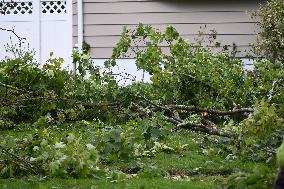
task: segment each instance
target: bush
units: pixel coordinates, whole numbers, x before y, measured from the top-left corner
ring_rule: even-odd
[[[259,100],[261,100],[261,98],[265,98],[270,104],[274,104],[276,108],[276,111],[282,118],[284,114],[284,96],[282,95],[284,92],[284,62],[276,61],[277,62],[273,62],[263,59],[265,60],[256,61],[254,65],[255,65],[255,68],[253,72],[253,76],[251,78],[252,87],[254,88],[255,97]]]
[[[1,86],[0,91],[0,105],[4,110],[0,114],[0,118],[1,122],[12,122],[9,125],[17,124],[22,122],[32,124],[42,117],[50,117],[48,125],[82,119],[91,120],[95,118],[104,120],[114,115],[115,109],[112,111],[106,111],[105,107],[112,106],[115,96],[115,91],[119,88],[111,75],[100,76],[99,70],[94,71],[93,75],[86,79],[82,77],[83,73],[83,66],[81,66],[82,75],[78,76],[61,68],[63,58],[55,58],[51,57],[46,64],[41,67],[29,56],[25,56],[17,59],[7,59],[0,62],[0,82]],[[93,113],[86,115],[90,111]],[[2,125],[0,129],[5,129]]]
[[[258,40],[254,45],[254,49],[258,55],[269,59],[273,61],[284,61],[284,0],[271,0],[264,4],[261,4],[259,10],[252,15],[258,19],[257,24],[261,30],[258,34]]]
[[[273,183],[275,178],[275,172],[271,169],[265,166],[259,166],[255,168],[250,172],[248,173],[236,173],[230,176],[228,182],[228,189],[270,189],[273,187]]]
[[[239,125],[241,129],[240,139],[241,141],[241,148],[243,153],[243,157],[256,161],[268,161],[272,157],[274,157],[274,152],[280,145],[283,139],[284,130],[283,123],[283,119],[278,116],[276,112],[276,108],[274,106],[270,106],[266,101],[263,100],[256,104],[256,108],[253,114],[252,114],[246,119],[242,121]]]

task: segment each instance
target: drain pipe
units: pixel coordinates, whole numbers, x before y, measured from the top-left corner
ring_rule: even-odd
[[[83,19],[83,0],[77,0],[77,45],[76,43],[77,48],[80,53],[82,52],[83,42],[83,26],[84,28]],[[77,63],[75,62],[73,62],[73,66],[74,74],[75,76],[77,73]]]
[[[78,39],[77,43],[79,52],[82,52],[83,40],[83,29],[84,25],[83,20],[83,0],[77,0],[77,15],[78,21],[77,19],[77,24],[78,28],[77,26]]]

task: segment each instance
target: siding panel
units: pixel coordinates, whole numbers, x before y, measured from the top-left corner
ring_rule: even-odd
[[[254,22],[248,15],[242,12],[228,12],[224,13],[214,12],[198,12],[194,13],[140,13],[130,14],[132,15],[126,14],[84,14],[84,24],[88,25],[89,24],[117,24],[121,25],[134,24],[142,23],[147,24],[160,24],[187,23],[189,24],[198,23],[202,24],[207,23],[233,23],[250,22]]]
[[[220,42],[222,46],[223,45],[233,45],[234,42],[237,46],[245,46],[249,44],[250,43],[254,42],[255,36],[253,35],[241,35],[243,36],[235,35],[218,35],[215,42]],[[93,46],[98,47],[114,47],[119,40],[120,36],[110,36],[106,38],[105,36],[95,36],[93,37],[85,37],[85,41],[90,44],[93,44]],[[196,35],[186,35],[182,37],[187,40],[191,43],[195,43],[196,45],[196,39],[199,37]],[[146,46],[146,44],[145,43],[141,43],[136,45],[142,46]],[[166,43],[162,43],[161,46],[167,46],[167,44]]]
[[[111,56],[113,48],[98,48],[94,47],[90,49],[90,52],[95,58],[100,59],[106,59],[104,58],[108,57],[108,59],[110,54]],[[245,53],[250,51],[250,47],[248,46],[241,46],[241,47],[236,48],[238,49],[236,50],[241,51],[236,54],[236,57],[244,57],[248,54]],[[134,55],[133,53],[129,53],[126,57],[124,57],[125,59],[130,58],[134,58],[133,55]],[[211,48],[213,52],[220,52],[221,48]],[[169,52],[168,48],[164,48],[166,47],[162,48],[162,49],[164,53],[168,53]],[[230,52],[232,49],[233,48],[230,48]]]
[[[207,34],[210,30],[215,30],[220,34],[253,34],[257,31],[259,31],[259,30],[257,26],[251,23],[230,23],[226,24],[220,23],[222,24],[191,24],[190,26],[187,24],[171,24],[171,26],[175,27],[180,34],[182,35],[193,34],[197,34],[199,30],[200,31],[203,30],[199,27],[202,27]],[[84,35],[85,37],[96,36],[115,36],[119,35],[122,31],[124,26],[122,25],[85,25],[84,30]],[[165,24],[157,24],[152,26],[162,31],[164,31],[164,30],[167,25]],[[128,25],[129,28],[133,29],[138,26],[136,25]],[[77,36],[77,31],[75,31],[73,36]],[[77,29],[77,26],[74,26],[75,29]]]
[[[240,12],[240,11],[244,12],[251,9],[255,9],[255,3],[252,1],[248,2],[240,1],[227,2],[227,3],[215,1],[204,1],[200,2],[196,1],[194,2],[186,3],[182,1],[150,1],[146,2],[136,1],[128,2],[112,3],[108,2],[100,3],[94,3],[89,2],[84,4],[84,12],[88,14],[89,13],[105,14],[114,13],[123,13],[125,14],[142,12],[143,13],[159,12],[163,13],[167,12],[171,13],[174,12],[178,13],[183,12],[202,12],[223,11],[227,12],[230,11],[236,11]]]
[[[242,0],[237,1],[229,0],[213,0],[192,1],[180,0],[176,1],[168,0],[84,0],[84,38],[91,46],[91,56],[94,58],[109,58],[113,48],[119,39],[120,34],[124,25],[134,28],[139,23],[150,24],[162,31],[166,25],[172,25],[186,38],[192,41],[200,29],[200,26],[207,26],[204,32],[214,29],[218,32],[217,41],[222,42],[222,45],[231,45],[235,42],[239,50],[248,50],[249,43],[254,42],[255,38],[254,32],[259,30],[255,26],[255,20],[252,20],[246,10],[256,9],[260,0],[252,0],[248,1]],[[74,13],[73,31],[74,43],[76,42],[77,30],[77,15]],[[239,55],[244,57],[244,52]]]

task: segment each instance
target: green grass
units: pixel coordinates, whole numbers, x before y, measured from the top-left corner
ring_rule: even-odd
[[[206,153],[203,152],[203,148],[197,143],[193,141],[193,136],[187,133],[181,133],[177,134],[174,134],[169,138],[170,144],[189,144],[188,150],[181,153],[160,153],[153,157],[145,157],[140,159],[140,163],[144,165],[150,165],[158,168],[164,170],[170,174],[175,175],[197,176],[201,175],[216,176],[220,175],[224,176],[224,178],[233,173],[238,172],[244,172],[253,170],[257,166],[261,165],[268,166],[263,163],[258,163],[249,161],[245,161],[237,158],[233,159],[226,159],[227,155],[218,154],[219,147],[211,148],[210,152]],[[110,165],[110,169],[117,169],[121,170],[125,172],[134,172],[140,168],[137,165],[136,161],[132,161],[128,162],[120,162],[116,164]]]
[[[0,189],[50,189],[64,189],[68,188],[77,189],[174,189],[172,188],[179,189],[205,189],[214,188],[212,181],[205,180],[203,181],[199,180],[189,181],[175,181],[159,178],[149,179],[133,178],[135,179],[130,179],[126,181],[116,182],[111,182],[103,180],[79,179],[81,180],[70,179],[66,180],[60,179],[55,179],[43,181],[29,179],[16,179],[0,180]]]

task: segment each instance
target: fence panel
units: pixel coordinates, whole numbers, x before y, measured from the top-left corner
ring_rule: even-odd
[[[16,0],[12,5],[7,7],[9,1],[7,0],[0,4],[0,9],[6,6],[4,10],[4,14],[0,14],[0,37],[0,60],[6,56],[10,56],[13,54],[6,52],[8,43],[8,48],[12,44],[18,44],[19,40],[17,36],[24,38],[21,48],[30,50],[34,48],[36,59],[43,64],[49,57],[50,52],[53,51],[55,56],[64,58],[65,62],[65,67],[71,64],[72,40],[72,1],[64,0],[21,0]]]

